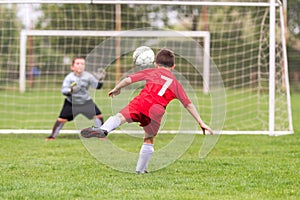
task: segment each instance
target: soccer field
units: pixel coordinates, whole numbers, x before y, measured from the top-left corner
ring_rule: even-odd
[[[292,107],[290,103],[290,92],[299,87],[298,77],[299,25],[297,0],[290,4],[286,1],[266,0],[225,0],[219,1],[177,0],[146,1],[140,0],[117,1],[85,0],[76,1],[40,0],[0,0],[0,162],[0,200],[86,199],[171,200],[199,199],[218,200],[282,200],[300,200],[300,93],[291,95]],[[138,66],[133,55],[136,48],[142,46],[150,47],[156,55],[164,47],[174,52],[176,68],[172,71],[199,112],[203,121],[219,134],[205,136],[200,134],[201,128],[178,100],[170,102],[162,120],[160,132],[155,139],[154,153],[147,169],[150,173],[136,174],[135,168],[143,140],[142,129],[136,123],[125,124],[108,135],[108,139],[80,138],[79,131],[96,123],[93,119],[89,120],[81,115],[65,125],[54,141],[46,141],[61,110],[65,97],[61,92],[64,78],[74,69],[71,65],[74,57],[85,57],[85,71],[93,74],[105,70],[104,86],[99,90],[89,88],[90,95],[103,114],[104,120],[120,111],[143,87],[143,81],[128,85],[117,98],[108,98],[108,92],[121,80],[130,74],[152,66]],[[163,83],[159,95],[174,87],[170,77],[161,76]],[[78,86],[88,86],[82,76],[80,81],[72,82]],[[180,86],[174,93],[184,101],[184,96]],[[165,65],[160,60],[159,55],[154,62]],[[84,88],[74,87],[74,93]],[[295,133],[290,135],[292,129],[292,119]]]
[[[163,169],[142,175],[136,175],[132,173],[125,173],[114,170],[100,162],[90,155],[77,135],[60,135],[60,138],[52,142],[44,142],[45,135],[21,134],[8,134],[0,135],[0,186],[0,199],[299,199],[300,193],[299,171],[300,161],[300,138],[299,134],[300,128],[299,122],[300,94],[293,94],[292,99],[295,134],[286,136],[272,137],[264,135],[222,135],[214,149],[204,160],[199,160],[198,153],[204,137],[198,134],[188,150],[174,163]],[[138,152],[141,144],[140,140],[122,140],[123,135],[110,135],[110,139],[117,142],[129,151]],[[167,135],[162,135],[157,138],[156,150],[172,136]]]

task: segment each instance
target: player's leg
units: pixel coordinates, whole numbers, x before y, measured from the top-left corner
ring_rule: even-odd
[[[101,129],[105,130],[108,133],[117,128],[121,125],[125,123],[126,121],[125,117],[120,113],[117,113],[116,115],[109,117],[101,127]]]
[[[120,113],[117,114],[108,118],[100,128],[98,127],[94,127],[86,128],[81,130],[81,135],[86,138],[96,137],[101,138],[105,138],[108,134],[110,132],[118,127],[122,124],[126,122],[126,120],[122,114]]]
[[[139,158],[136,167],[136,173],[147,173],[148,164],[154,152],[154,139],[159,129],[160,125],[158,122],[153,121],[152,122],[150,118],[146,117],[146,123],[149,119],[151,121],[148,125],[144,126],[143,127],[145,132],[144,141],[144,142],[140,150]],[[145,117],[142,118],[145,119]]]
[[[103,124],[104,123],[103,116],[100,110],[95,103],[95,108],[96,116],[94,118],[95,123],[96,127],[101,127]]]
[[[64,125],[68,120],[66,119],[58,118],[56,122],[55,122],[53,126],[51,135],[45,139],[49,140],[54,140],[55,138],[63,127]]]
[[[50,136],[45,139],[47,140],[54,140],[59,133],[60,131],[63,127],[66,122],[73,120],[72,104],[66,100],[65,101],[61,111],[58,118],[54,124],[52,130],[52,132]]]
[[[108,133],[115,129],[126,122],[130,122],[137,121],[137,119],[132,119],[132,116],[135,116],[133,112],[134,112],[134,109],[130,109],[131,104],[130,103],[118,112],[116,115],[109,117],[101,127],[101,129],[105,130]],[[128,111],[131,110],[131,112]]]
[[[81,131],[81,135],[86,138],[95,137],[102,138],[106,137],[108,133],[115,129],[129,120],[130,120],[130,114],[128,111],[128,106],[127,106],[120,111],[120,112],[115,115],[108,118],[100,128],[96,127],[92,127],[83,129]]]
[[[137,160],[136,171],[137,174],[142,173],[147,173],[148,164],[154,152],[154,137],[150,137],[148,138],[144,138],[144,142],[140,150],[138,162]]]
[[[103,117],[103,115],[96,115],[94,118],[96,128],[97,127],[101,127],[104,122]]]

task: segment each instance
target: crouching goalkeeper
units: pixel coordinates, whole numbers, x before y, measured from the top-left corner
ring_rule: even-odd
[[[73,59],[71,67],[72,72],[69,73],[65,78],[61,90],[62,94],[66,96],[64,103],[58,118],[55,123],[53,127],[52,132],[50,136],[45,139],[48,140],[54,140],[66,122],[71,121],[79,114],[83,115],[89,119],[93,119],[94,117],[96,127],[100,127],[103,123],[103,117],[101,111],[93,101],[88,91],[89,87],[100,89],[103,85],[103,81],[105,77],[105,71],[100,70],[92,75],[91,73],[85,71],[85,59],[81,57],[77,57]]]

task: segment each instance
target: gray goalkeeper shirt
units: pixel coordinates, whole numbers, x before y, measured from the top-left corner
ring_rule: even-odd
[[[87,101],[91,99],[89,92],[89,87],[96,89],[98,84],[98,80],[91,74],[85,71],[83,72],[82,72],[81,76],[76,76],[74,72],[69,73],[65,78],[63,82],[62,88],[61,90],[62,94],[66,95],[67,100],[73,104],[83,104]],[[71,96],[70,91],[71,85],[75,82],[77,84],[73,87],[73,91]]]

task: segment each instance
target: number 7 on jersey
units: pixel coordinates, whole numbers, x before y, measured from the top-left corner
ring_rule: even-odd
[[[158,93],[159,96],[163,96],[166,91],[171,84],[173,80],[174,79],[169,78],[165,76],[161,75],[161,78],[166,81]]]

